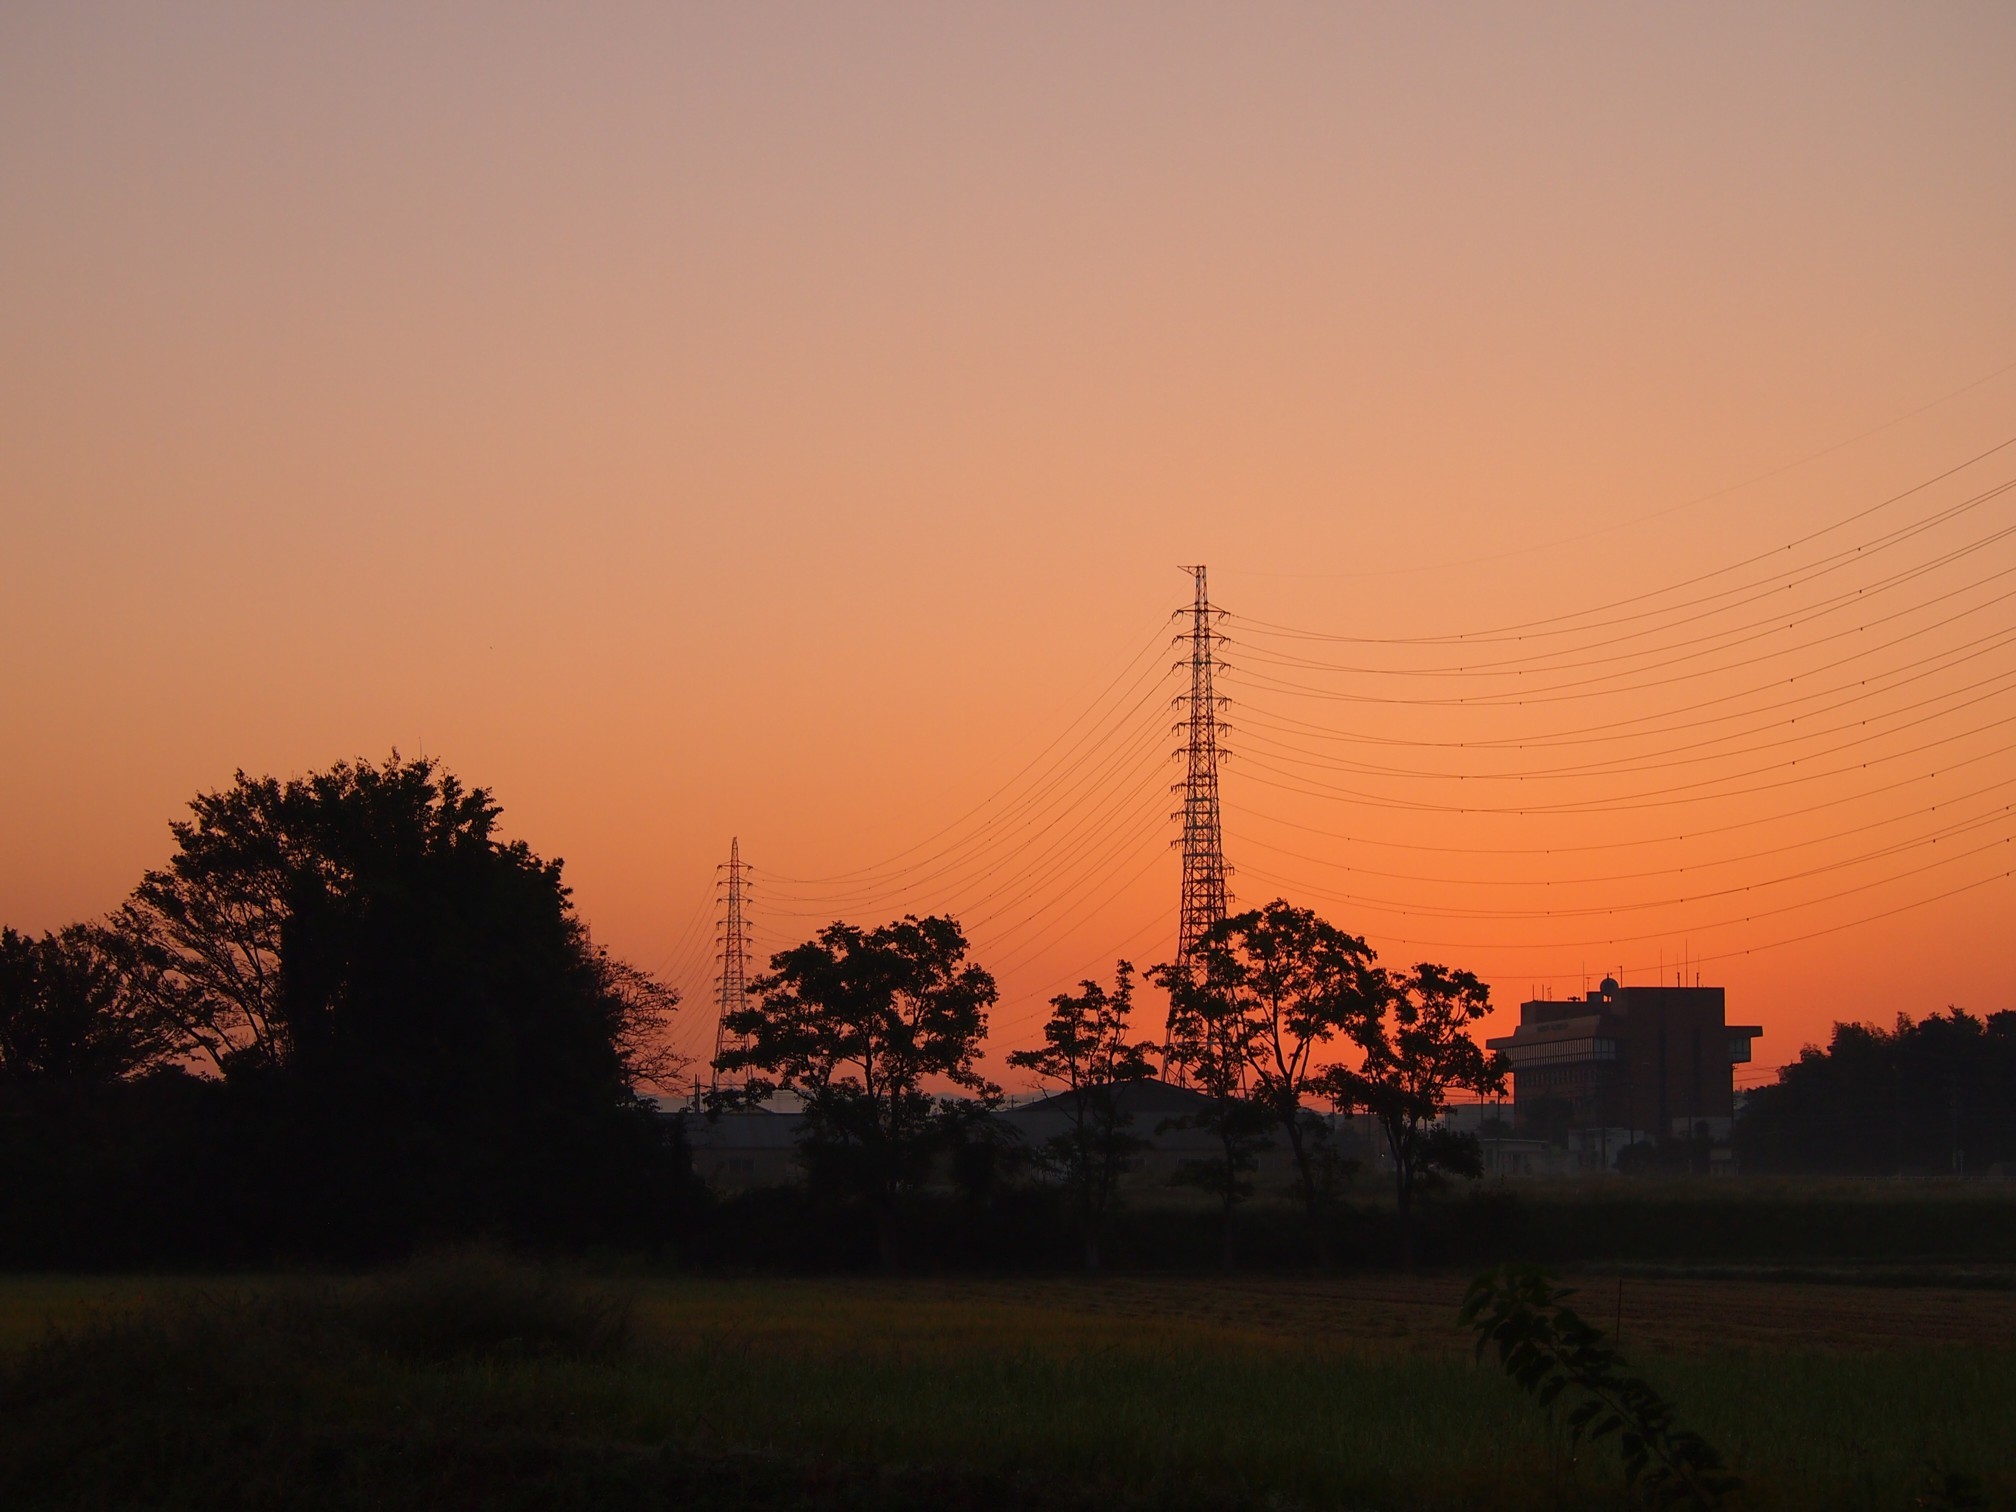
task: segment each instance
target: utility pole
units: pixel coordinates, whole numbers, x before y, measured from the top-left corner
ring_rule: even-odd
[[[725,890],[725,916],[717,925],[719,972],[717,995],[717,1031],[714,1056],[715,1068],[710,1068],[710,1089],[718,1086],[718,1063],[725,1053],[747,1049],[747,1037],[730,1032],[727,1023],[728,1016],[746,1005],[748,950],[744,905],[747,866],[739,856],[739,837],[733,837],[729,861],[716,869],[726,875],[717,879],[716,888]]]
[[[1181,964],[1192,946],[1226,915],[1228,898],[1223,850],[1218,777],[1219,741],[1226,728],[1219,716],[1224,701],[1214,691],[1214,673],[1221,665],[1215,653],[1226,638],[1215,628],[1222,611],[1211,608],[1204,564],[1184,568],[1194,576],[1194,595],[1187,634],[1177,636],[1176,644],[1188,646],[1189,690],[1174,701],[1185,713],[1174,729],[1184,734],[1185,777],[1171,790],[1182,795],[1182,808],[1171,816],[1181,823],[1181,835],[1172,845],[1181,848],[1182,866],[1177,949]],[[1174,1008],[1165,1035],[1165,1071],[1168,1067],[1167,1044],[1175,1038]]]

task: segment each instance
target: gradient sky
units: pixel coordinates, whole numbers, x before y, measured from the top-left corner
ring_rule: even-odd
[[[0,732],[0,920],[38,930],[116,906],[196,790],[398,749],[436,755],[501,797],[510,831],[559,856],[599,937],[705,999],[704,900],[731,834],[774,880],[751,907],[772,946],[832,914],[951,907],[1004,978],[998,1051],[1031,1034],[1045,996],[1119,951],[1159,960],[1175,929],[1165,739],[1143,712],[1056,786],[1057,811],[973,810],[1064,732],[1189,594],[1176,563],[1207,562],[1233,638],[1229,719],[1304,752],[1337,751],[1331,731],[1465,742],[1521,739],[1682,703],[1668,688],[1549,709],[1352,703],[1441,653],[1252,638],[1236,617],[1360,637],[1440,636],[1590,609],[1784,546],[2016,436],[2016,11],[2007,6],[176,6],[7,5],[0,18],[0,633],[9,654]],[[1742,796],[1724,764],[1562,780],[1550,798],[1599,802],[1691,777],[1707,796],[1672,809],[1486,816],[1367,807],[1236,732],[1224,789],[1240,898],[1302,897],[1402,962],[1425,953],[1483,970],[1502,1002],[1701,956],[1774,1063],[1839,1019],[2016,1007],[2009,825],[1972,798],[1974,856],[1924,871],[1927,849],[1867,859],[1885,839],[1931,832],[1914,813],[2011,780],[2009,683],[1959,696],[1872,755],[1927,769],[1920,786],[1857,799],[1852,777]],[[1912,640],[1873,668],[1956,649],[2016,617],[1977,582],[2016,560],[1994,541],[1889,593]],[[1851,544],[2016,476],[2012,449],[1834,537]],[[1913,701],[2011,671],[2009,648],[1855,710],[1903,726]],[[952,873],[876,872],[866,884],[788,883],[876,866],[951,825]],[[1919,564],[2016,519],[2005,496],[1885,561]],[[1664,879],[1577,880],[1708,863],[1720,887],[1769,886],[1774,915]],[[1441,747],[1450,778],[1381,777],[1353,788],[1402,802],[1496,770]],[[1293,649],[1378,671],[1307,673],[1346,701],[1268,685]],[[1703,665],[1693,698],[1750,685]]]

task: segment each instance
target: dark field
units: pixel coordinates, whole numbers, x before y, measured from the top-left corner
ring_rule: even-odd
[[[0,1435],[0,1504],[10,1507],[679,1507],[1595,1507],[1629,1505],[1607,1446],[1570,1458],[1540,1412],[1492,1367],[1475,1367],[1452,1318],[1466,1278],[1119,1278],[1100,1280],[547,1280],[497,1261],[468,1258],[382,1281],[12,1280],[0,1292],[6,1399]],[[1977,1476],[1990,1505],[2016,1505],[2016,1293],[1981,1271],[1898,1284],[1625,1276],[1621,1334],[1627,1355],[1736,1466],[1753,1508],[1910,1508],[1945,1471]],[[1587,1274],[1580,1302],[1606,1328],[1619,1321],[1618,1277]]]

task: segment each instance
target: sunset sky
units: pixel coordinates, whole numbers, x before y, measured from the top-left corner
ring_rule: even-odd
[[[687,990],[686,1043],[711,1043],[711,883],[733,835],[759,871],[751,911],[768,949],[834,918],[954,911],[1002,982],[994,1055],[1032,1038],[1047,996],[1114,959],[1163,960],[1176,930],[1170,635],[1199,561],[1226,616],[1226,838],[1238,899],[1307,901],[1400,964],[1426,956],[1478,969],[1500,1001],[1699,969],[1775,1064],[1840,1020],[2016,1005],[2016,534],[2016,317],[2016,7],[1814,6],[119,6],[11,4],[0,11],[0,921],[35,930],[107,912],[169,848],[168,824],[199,789],[401,749],[495,789],[510,832],[559,857],[600,940]]]

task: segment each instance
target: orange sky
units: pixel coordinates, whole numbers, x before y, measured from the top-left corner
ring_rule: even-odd
[[[513,832],[560,856],[600,937],[706,997],[700,905],[732,833],[767,877],[752,911],[773,945],[844,909],[866,923],[901,905],[958,911],[1004,982],[997,1050],[1031,1034],[1046,995],[1124,948],[1145,964],[1169,949],[1176,893],[1165,735],[1132,704],[1024,811],[1010,793],[956,826],[1070,726],[1188,596],[1176,563],[1206,561],[1233,640],[1226,827],[1239,897],[1308,900],[1400,962],[1425,953],[1484,971],[1502,1001],[1698,956],[1775,1062],[1840,1018],[2016,1006],[2012,865],[2016,647],[1980,639],[2011,626],[2016,495],[1992,497],[1877,552],[1871,543],[2016,477],[2016,447],[1789,553],[1788,544],[2016,437],[2016,13],[2005,7],[715,7],[10,7],[0,26],[0,631],[9,654],[0,736],[0,920],[42,929],[116,905],[196,789],[401,747],[496,789]],[[1650,607],[1804,567],[1863,544],[1868,558],[1634,643],[1601,628],[1495,650],[1579,662],[1717,634],[1693,661],[1523,707],[1475,700],[1500,688],[1458,649],[1286,640],[1251,621],[1388,641],[1487,630],[1628,599],[1772,550],[1781,555]],[[1542,744],[1625,718],[1666,732],[1614,747]],[[1765,687],[1779,676],[1845,690],[1802,709]],[[785,882],[875,867],[955,827],[860,885]]]

